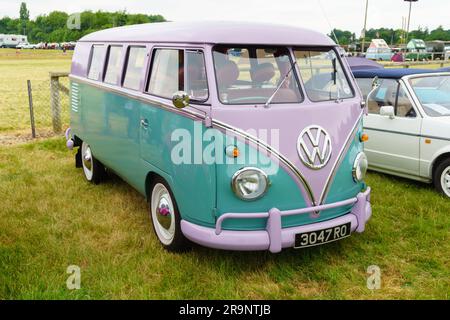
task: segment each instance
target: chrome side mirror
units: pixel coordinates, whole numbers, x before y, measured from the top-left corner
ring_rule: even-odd
[[[394,107],[392,106],[384,106],[380,108],[380,115],[383,116],[390,117],[388,118],[393,119],[395,118],[395,114]]]
[[[381,81],[377,75],[373,80],[372,83],[372,88],[370,92],[368,94],[366,98],[365,105],[367,107],[369,106],[369,102],[371,97],[373,93],[375,93],[377,89],[381,86]]]
[[[178,91],[180,92],[177,92],[173,95],[172,100],[173,105],[178,109],[182,109],[188,107],[190,102],[190,98],[188,94],[187,93],[183,91]]]
[[[378,88],[381,84],[381,82],[378,76],[377,76],[373,79],[372,84],[372,89],[374,89]]]

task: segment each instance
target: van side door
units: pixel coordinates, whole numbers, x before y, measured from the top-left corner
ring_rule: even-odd
[[[408,175],[419,176],[420,150],[420,138],[422,119],[420,115],[417,111],[407,90],[402,82],[394,79],[382,79],[380,87],[373,93],[369,99],[369,114],[365,120],[364,126],[369,135],[369,140],[366,144],[366,152],[369,158],[369,164],[372,168],[402,175]],[[380,114],[381,108],[386,106],[393,106],[395,113],[393,117]]]
[[[162,172],[170,176],[173,182],[171,186],[183,219],[205,224],[213,224],[215,220],[214,210],[216,201],[216,166],[202,161],[203,150],[202,145],[203,134],[206,129],[201,118],[202,114],[201,110],[210,110],[210,106],[206,104],[209,98],[208,84],[206,80],[206,69],[203,51],[168,47],[157,47],[152,50],[148,82],[145,90],[151,101],[142,104],[140,114],[140,148],[141,158],[158,172]],[[196,109],[188,107],[181,110],[174,107],[172,103],[172,96],[179,91],[185,91],[190,97],[190,106],[195,105]]]

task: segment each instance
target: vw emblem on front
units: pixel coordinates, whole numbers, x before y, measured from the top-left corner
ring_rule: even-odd
[[[332,151],[331,137],[326,130],[319,126],[314,125],[306,128],[302,131],[298,139],[297,146],[298,153],[300,158],[304,164],[308,167],[312,169],[317,170],[321,169],[327,165],[331,157]]]

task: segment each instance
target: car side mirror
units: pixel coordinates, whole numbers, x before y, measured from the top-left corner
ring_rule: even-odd
[[[380,108],[380,115],[383,116],[390,117],[388,118],[393,119],[395,118],[395,114],[394,107],[392,106],[384,106]]]
[[[178,109],[182,109],[188,107],[190,102],[190,98],[188,94],[187,93],[183,91],[178,91],[180,92],[177,92],[173,95],[172,100],[173,105]]]
[[[378,76],[377,76],[373,79],[372,84],[372,90],[374,90],[378,88],[381,84],[381,82]]]

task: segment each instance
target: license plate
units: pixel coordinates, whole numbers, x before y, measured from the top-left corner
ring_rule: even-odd
[[[337,241],[351,236],[351,222],[346,224],[326,229],[314,231],[306,233],[296,234],[295,241],[295,248],[298,249],[317,246],[328,243]]]

